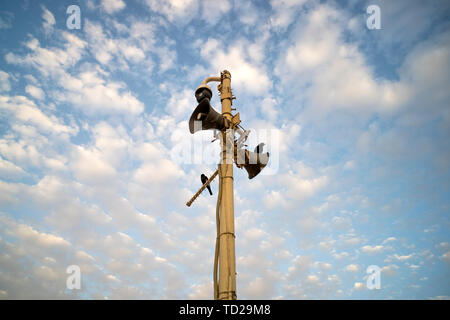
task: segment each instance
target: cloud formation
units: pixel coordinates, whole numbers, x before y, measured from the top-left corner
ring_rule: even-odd
[[[190,209],[184,204],[200,186],[200,173],[213,173],[219,148],[209,131],[188,135],[187,119],[196,105],[193,92],[203,79],[226,69],[232,73],[233,102],[246,129],[251,129],[250,150],[265,139],[272,161],[256,179],[248,180],[245,170],[235,169],[235,212],[238,297],[244,299],[362,299],[375,297],[366,287],[367,265],[379,265],[383,284],[376,298],[448,298],[450,293],[444,278],[450,262],[448,230],[449,147],[449,91],[450,35],[443,8],[419,1],[381,2],[383,30],[372,31],[365,29],[364,3],[342,3],[301,0],[239,3],[235,1],[147,1],[130,3],[119,0],[105,0],[80,6],[84,17],[81,30],[66,30],[59,3],[45,7],[35,3],[19,15],[10,3],[0,17],[0,29],[8,43],[0,62],[0,276],[0,299],[32,298],[147,299],[212,299],[212,275],[215,234],[215,198],[201,195]],[[79,265],[83,276],[82,291],[66,289],[67,266]],[[34,20],[38,28],[29,31],[17,18]],[[205,157],[195,163],[196,146],[202,146]],[[214,84],[212,104],[219,110],[220,101]],[[177,157],[180,146],[187,146],[186,159]],[[260,133],[267,128],[277,139]],[[436,16],[433,24],[424,20],[426,16]]]

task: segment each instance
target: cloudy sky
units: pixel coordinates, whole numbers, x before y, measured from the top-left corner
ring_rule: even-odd
[[[450,187],[450,8],[449,1],[328,1],[306,0],[242,1],[167,0],[35,1],[1,1],[0,17],[0,299],[31,298],[212,299],[212,278],[215,232],[215,197],[204,194],[189,208],[184,204],[200,186],[200,173],[212,174],[218,159],[218,142],[211,143],[212,132],[189,133],[187,121],[196,104],[193,92],[205,77],[218,75],[224,69],[231,71],[234,102],[246,129],[252,130],[249,148],[265,141],[271,153],[271,165],[251,181],[245,171],[235,168],[235,207],[237,278],[237,296],[242,299],[411,299],[450,298],[450,237],[449,233]],[[82,276],[81,290],[66,289],[67,266],[79,265]],[[368,290],[366,269],[373,264],[381,268],[381,289]],[[382,29],[367,29],[367,6],[379,5]],[[81,17],[80,29],[68,29],[68,6],[79,5]],[[220,111],[220,103],[214,83],[212,104]],[[216,196],[217,180],[211,186]]]

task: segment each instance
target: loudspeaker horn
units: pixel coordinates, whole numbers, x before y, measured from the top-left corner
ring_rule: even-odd
[[[245,163],[243,166],[245,170],[246,170],[248,174],[248,178],[251,179],[258,175],[261,171],[267,164],[269,160],[269,154],[268,152],[262,153],[250,152],[252,151],[245,150]]]
[[[209,99],[203,98],[197,107],[192,114],[189,121],[189,129],[192,134],[198,131],[203,130],[215,129],[220,130],[224,129],[229,127],[229,120],[224,117],[213,108],[210,104]]]

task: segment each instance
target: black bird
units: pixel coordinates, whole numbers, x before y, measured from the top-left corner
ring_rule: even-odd
[[[201,180],[202,184],[204,184],[208,181],[208,177],[204,174],[201,174]],[[212,194],[212,192],[209,184],[206,188],[207,188],[210,194],[211,196]]]
[[[261,143],[255,147],[254,152],[257,153],[261,153],[263,152],[263,148],[265,144],[266,143]]]

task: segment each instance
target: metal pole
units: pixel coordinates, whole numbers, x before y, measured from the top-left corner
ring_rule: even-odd
[[[222,191],[220,218],[220,226],[219,243],[220,247],[219,264],[219,279],[218,300],[234,300],[237,298],[236,293],[236,278],[235,247],[234,218],[234,203],[233,180],[233,167],[234,145],[234,136],[231,129],[222,132],[222,164],[219,166]],[[231,84],[231,74],[225,69],[221,74],[221,83],[218,87],[222,105],[222,115],[231,121],[232,117],[231,112],[232,99]]]

